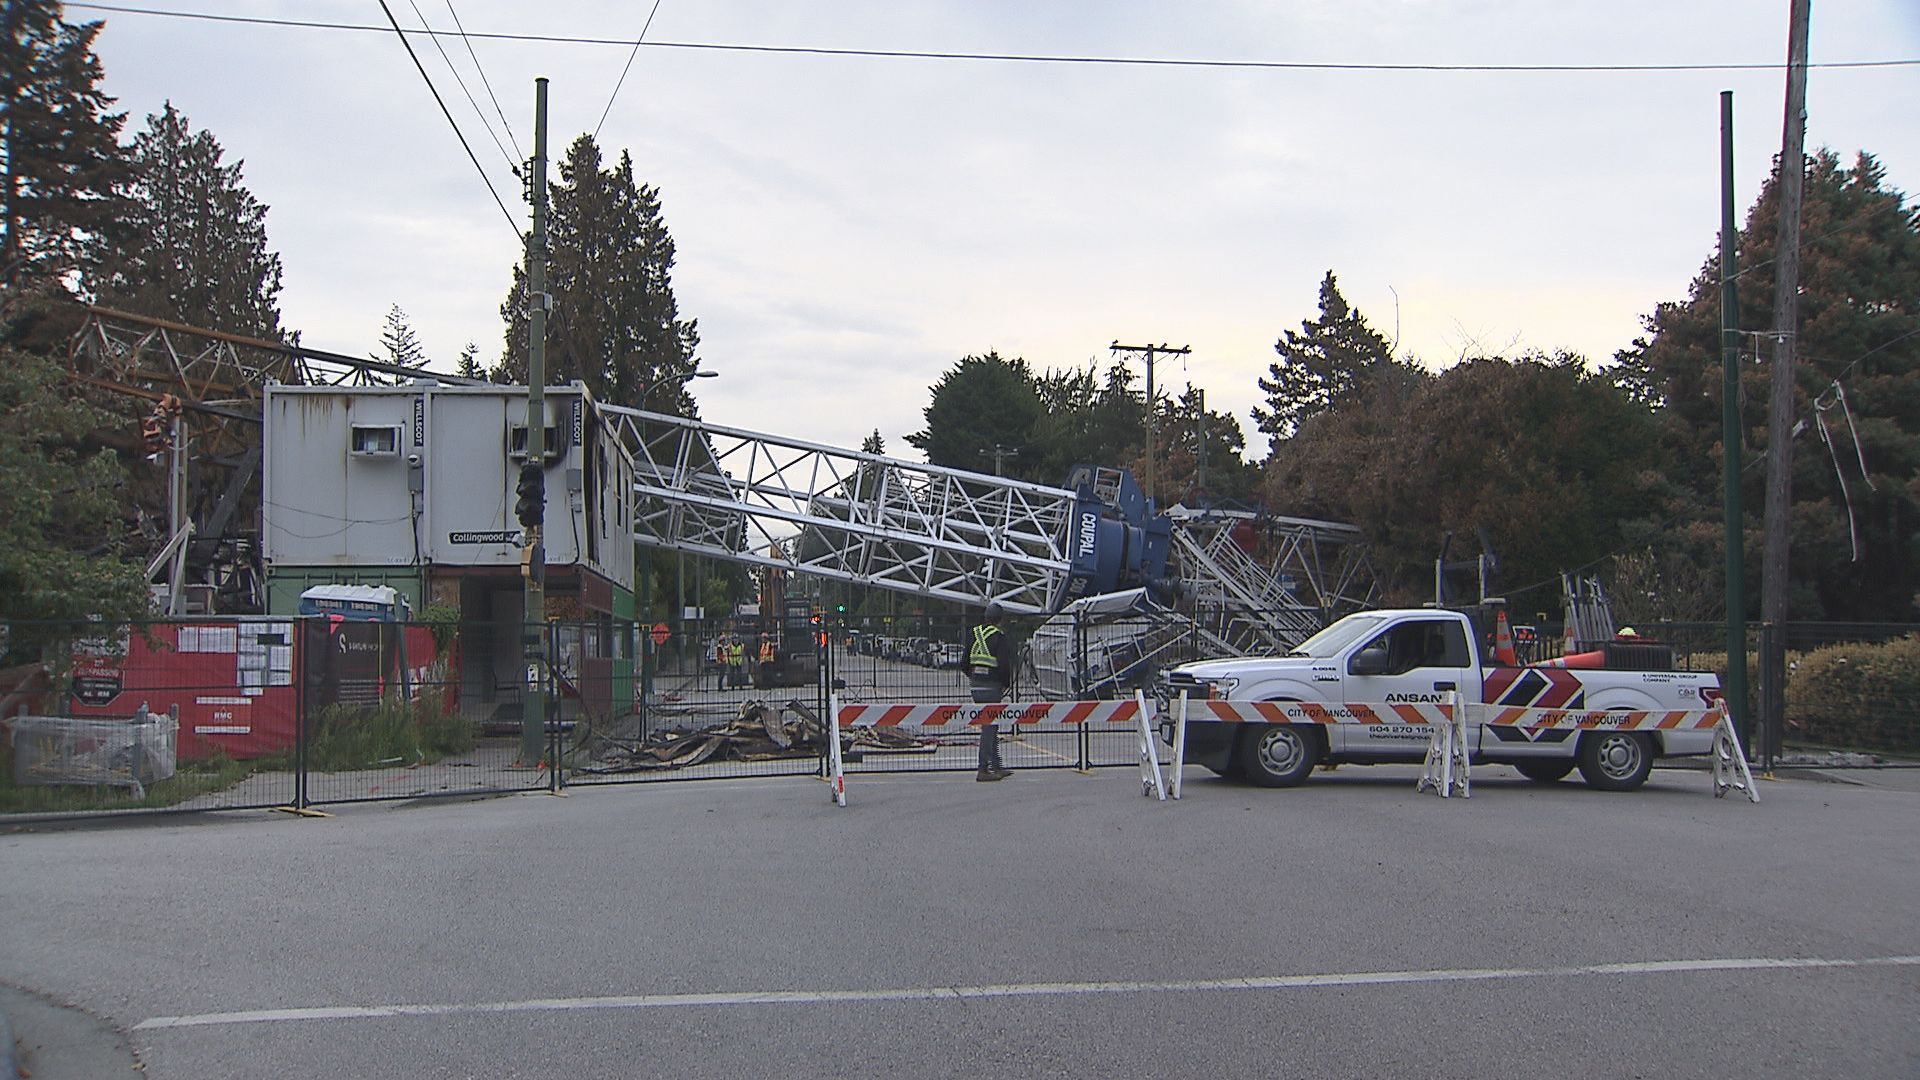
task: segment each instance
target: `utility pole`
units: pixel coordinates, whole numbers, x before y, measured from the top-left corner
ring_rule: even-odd
[[[1723,497],[1725,558],[1726,650],[1728,665],[1725,699],[1745,748],[1752,745],[1751,715],[1747,703],[1746,629],[1744,591],[1744,515],[1742,503],[1743,434],[1740,422],[1740,322],[1736,281],[1736,229],[1734,179],[1733,93],[1725,90],[1721,95],[1721,230],[1720,241],[1722,358],[1723,362]]]
[[[1187,346],[1173,348],[1163,343],[1159,345],[1121,345],[1116,338],[1110,345],[1110,352],[1128,358],[1139,357],[1144,359],[1146,375],[1146,428],[1147,446],[1146,459],[1147,473],[1143,487],[1150,498],[1156,496],[1156,398],[1154,370],[1157,355],[1187,355],[1192,350]]]
[[[533,222],[526,249],[529,321],[528,407],[524,473],[538,485],[531,520],[524,522],[523,641],[527,680],[523,701],[520,763],[530,767],[540,760],[545,733],[546,691],[549,673],[544,604],[545,557],[543,544],[545,448],[544,345],[547,311],[551,301],[546,290],[547,199],[546,162],[547,78],[537,78],[533,160],[529,172]],[[548,765],[557,770],[558,761]]]
[[[1775,347],[1769,410],[1769,432],[1762,612],[1766,645],[1762,653],[1763,718],[1766,724],[1766,760],[1771,763],[1784,724],[1785,628],[1788,612],[1792,436],[1794,403],[1800,220],[1805,164],[1804,149],[1810,0],[1790,0],[1789,51],[1783,141],[1778,167],[1779,221],[1775,255],[1776,271],[1773,305]]]
[[[994,475],[999,476],[1003,475],[1004,460],[1018,456],[1021,451],[1017,448],[1010,448],[997,443],[985,453],[993,459]]]
[[[1207,435],[1207,415],[1205,407],[1203,388],[1194,388],[1196,405],[1195,428],[1195,459],[1194,488],[1204,495],[1205,489],[1205,474],[1208,442]]]

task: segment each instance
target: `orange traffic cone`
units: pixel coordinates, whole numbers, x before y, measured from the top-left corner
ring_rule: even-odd
[[[1502,607],[1496,609],[1495,636],[1493,655],[1496,663],[1507,666],[1518,666],[1519,662],[1513,641],[1511,629],[1506,609]]]

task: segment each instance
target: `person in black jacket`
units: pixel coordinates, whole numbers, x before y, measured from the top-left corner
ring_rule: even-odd
[[[1003,702],[1009,699],[1014,675],[1014,651],[1010,637],[1003,626],[1004,610],[997,602],[988,606],[981,624],[973,628],[967,661],[972,700],[977,703]],[[997,723],[980,725],[977,781],[985,782],[1001,780],[1012,774],[1003,765],[999,754]]]

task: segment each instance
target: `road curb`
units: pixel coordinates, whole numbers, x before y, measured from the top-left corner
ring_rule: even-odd
[[[1803,780],[1849,786],[1865,787],[1870,786],[1863,781],[1849,777],[1835,775],[1830,771],[1812,767],[1792,766],[1776,766],[1774,773],[1778,778]]]

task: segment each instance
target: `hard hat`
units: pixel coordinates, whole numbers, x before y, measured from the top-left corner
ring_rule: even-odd
[[[984,618],[986,622],[992,623],[1001,621],[1005,615],[1005,610],[1002,605],[997,602],[991,602],[986,608]]]
[[[1616,632],[1616,637],[1623,638],[1634,638],[1639,636],[1637,630],[1630,626],[1623,626]]]

